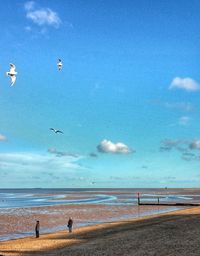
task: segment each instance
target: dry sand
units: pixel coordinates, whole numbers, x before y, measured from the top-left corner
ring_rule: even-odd
[[[0,243],[0,251],[1,255],[47,255],[80,256],[97,256],[95,255],[108,256],[125,256],[129,255],[140,256],[146,255],[151,256],[194,256],[200,256],[200,207],[195,207],[193,208],[187,209],[174,212],[161,214],[125,221],[109,223],[85,227],[75,230],[72,234],[68,234],[64,231],[47,235],[42,235],[39,239],[31,238],[27,238],[3,242]]]

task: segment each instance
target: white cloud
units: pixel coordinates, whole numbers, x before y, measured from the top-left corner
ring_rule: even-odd
[[[179,125],[183,126],[187,126],[190,120],[190,118],[186,116],[183,116],[179,118]]]
[[[26,11],[26,17],[36,24],[40,26],[46,26],[44,25],[51,26],[57,28],[60,26],[61,22],[61,20],[58,14],[50,9],[51,8],[37,8],[35,7],[35,3],[32,1],[25,3],[24,7]]]
[[[7,139],[4,135],[0,134],[0,141],[6,141]]]
[[[185,78],[175,77],[172,81],[169,87],[169,89],[173,89],[176,88],[183,89],[187,91],[196,91],[200,89],[200,84],[196,82],[196,81],[191,78]]]
[[[25,10],[29,11],[34,9],[35,3],[34,1],[29,1],[25,3],[24,6]]]
[[[189,144],[190,149],[195,149],[200,150],[200,140],[193,140],[195,141],[191,142],[190,146]]]
[[[56,27],[60,27],[59,26],[61,22],[61,21],[58,15],[50,9],[48,8],[42,10],[38,10],[32,11],[27,13],[27,18],[31,19],[33,22],[41,26],[42,25],[48,25]]]
[[[105,139],[100,142],[100,143],[97,147],[97,148],[99,152],[108,153],[119,153],[124,154],[131,153],[132,151],[128,146],[123,143],[119,142],[118,143],[114,143],[108,140]]]

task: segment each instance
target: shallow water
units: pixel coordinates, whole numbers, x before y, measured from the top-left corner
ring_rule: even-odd
[[[39,194],[15,193],[17,194],[9,193],[0,193],[0,209],[5,208],[19,208],[23,207],[24,208],[31,207],[60,205],[79,204],[92,204],[104,202],[109,201],[114,201],[117,199],[115,196],[103,195],[98,194],[94,196],[91,196],[85,195],[85,198],[80,199],[78,198],[75,200],[67,199],[67,197],[71,194],[67,194],[63,195],[64,194],[52,195]],[[81,197],[83,196],[82,194]]]
[[[18,190],[14,190],[11,192],[5,192],[5,190],[0,190],[0,210],[4,208],[19,208],[50,206],[56,205],[87,204],[97,204],[128,205],[126,204],[137,205],[137,196],[136,189],[128,190],[127,191],[123,190],[112,190],[119,193],[117,197],[115,194],[111,195],[112,191],[111,189],[105,190],[106,189],[94,191],[96,190],[89,191],[85,189],[80,191],[75,189],[67,190],[56,189],[52,190],[46,189],[31,190],[27,189],[22,189]],[[159,197],[160,202],[173,202],[175,201],[180,202],[197,199],[200,199],[200,195],[191,195],[172,194],[173,191],[168,190],[168,192],[158,194],[158,189],[153,193],[144,193],[140,192],[140,196],[142,201],[148,202],[152,201],[153,202],[158,200]],[[143,191],[146,192],[146,189]],[[73,199],[70,198],[73,197]]]

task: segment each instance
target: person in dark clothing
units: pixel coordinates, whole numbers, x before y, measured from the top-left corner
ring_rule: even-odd
[[[40,225],[39,221],[36,221],[35,232],[36,234],[36,238],[39,238],[39,235]]]
[[[68,226],[67,224],[69,231],[70,234],[72,231],[73,221],[71,217],[70,217],[68,221]]]

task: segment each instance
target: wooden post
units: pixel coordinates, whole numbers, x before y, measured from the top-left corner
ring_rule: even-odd
[[[138,201],[138,205],[140,205],[140,193],[137,193],[138,198],[137,196]]]

